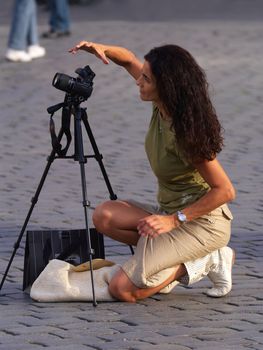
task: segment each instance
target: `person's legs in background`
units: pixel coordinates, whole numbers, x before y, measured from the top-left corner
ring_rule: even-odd
[[[12,19],[10,32],[8,42],[8,48],[21,51],[26,51],[27,37],[29,18],[31,13],[32,8],[32,1],[26,0],[16,0],[14,6]]]
[[[35,1],[32,1],[32,9],[31,14],[29,18],[28,29],[27,39],[28,47],[28,53],[32,60],[33,59],[34,59],[42,57],[45,55],[45,50],[43,47],[39,46],[38,39],[37,17],[37,10]]]
[[[49,0],[50,20],[49,19],[50,30],[47,32],[43,33],[43,38],[56,38],[70,35],[70,17],[68,0]]]
[[[68,4],[68,0],[54,0],[56,7],[56,27],[53,29],[59,33],[69,33],[70,27],[69,8]]]
[[[16,0],[14,6],[13,14],[8,42],[8,49],[6,54],[6,58],[11,61],[18,62],[28,62],[35,58],[43,57],[45,54],[45,49],[38,45],[37,18],[36,9],[36,5],[35,0]]]
[[[36,5],[35,1],[30,0],[31,5],[30,6],[30,13],[28,17],[28,21],[27,38],[27,44],[30,45],[38,45],[38,37],[37,18],[36,14],[37,12]]]

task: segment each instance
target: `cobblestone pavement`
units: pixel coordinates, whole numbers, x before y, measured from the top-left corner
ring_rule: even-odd
[[[91,56],[81,53],[76,56],[68,55],[67,50],[79,40],[86,39],[128,46],[141,57],[153,46],[171,42],[188,48],[206,70],[216,108],[225,129],[226,146],[219,158],[236,186],[238,198],[230,205],[235,217],[230,245],[236,249],[237,257],[233,272],[234,280],[233,290],[229,296],[218,300],[208,298],[203,294],[210,282],[206,279],[190,288],[179,287],[169,295],[158,295],[133,305],[125,303],[100,303],[96,309],[89,303],[57,303],[45,304],[33,302],[28,295],[22,292],[24,239],[14,260],[0,295],[0,349],[92,349],[103,350],[124,349],[143,350],[236,349],[263,349],[262,252],[263,202],[262,198],[263,148],[262,141],[263,127],[262,118],[263,86],[262,67],[263,45],[262,7],[258,1],[220,1],[211,1],[217,8],[204,7],[205,1],[201,1],[204,11],[199,7],[189,12],[176,1],[178,12],[172,17],[172,1],[166,9],[166,18],[155,0],[150,9],[144,7],[145,1],[140,2],[137,16],[128,21],[120,1],[100,1],[87,6],[72,6],[72,37],[56,41],[40,41],[47,48],[47,56],[28,64],[11,64],[3,59],[8,32],[10,3],[1,4],[0,40],[2,44],[0,48],[0,121],[0,185],[1,191],[0,214],[0,273],[4,271],[28,211],[51,149],[46,107],[63,101],[63,93],[50,85],[56,71],[75,76],[75,68],[89,64],[96,74],[93,95],[82,105],[87,107],[90,123],[112,185],[119,198],[128,197],[143,201],[154,201],[156,183],[150,172],[143,148],[144,136],[150,116],[151,105],[139,102],[137,88],[124,71],[112,64],[105,66]],[[84,222],[78,162],[57,160],[52,166],[27,229],[54,228],[80,228]],[[96,160],[89,160],[86,166],[88,196],[93,208],[101,201],[109,197]],[[119,261],[129,254],[129,248],[106,239],[106,257]],[[47,11],[39,7],[39,32],[47,28]],[[60,125],[60,115],[54,117],[58,129]],[[84,137],[86,150],[90,150],[88,139]],[[127,8],[132,10],[131,1],[126,0]],[[160,9],[160,20],[153,16]]]

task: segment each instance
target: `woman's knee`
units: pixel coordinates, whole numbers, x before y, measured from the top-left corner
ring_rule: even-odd
[[[136,302],[136,299],[130,292],[124,291],[120,288],[120,286],[114,283],[110,283],[109,287],[109,291],[112,296],[118,300],[122,301],[129,302],[133,303]]]
[[[131,303],[136,302],[136,298],[133,291],[134,287],[133,285],[128,278],[121,269],[112,279],[109,284],[109,291],[112,296],[120,301],[131,302]]]
[[[97,206],[94,211],[92,218],[95,226],[99,231],[103,232],[109,228],[112,217],[112,213],[110,209],[110,205],[111,203],[112,202],[108,201]]]

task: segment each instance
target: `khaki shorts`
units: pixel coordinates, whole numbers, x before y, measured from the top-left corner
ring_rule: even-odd
[[[123,264],[122,268],[132,282],[139,288],[145,288],[155,286],[160,284],[170,276],[175,266],[203,257],[211,252],[227,245],[230,239],[231,231],[231,221],[233,218],[228,206],[224,204],[211,212],[192,221],[184,223],[177,228],[167,233],[159,235],[155,238],[145,237],[140,237],[135,250],[135,254],[127,261]],[[133,201],[128,202],[145,210],[151,214],[159,214],[164,215],[167,214],[161,211],[156,207],[146,204],[146,205]]]

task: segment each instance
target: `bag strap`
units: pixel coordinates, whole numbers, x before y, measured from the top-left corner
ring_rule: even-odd
[[[63,106],[62,111],[62,124],[61,128],[62,132],[66,135],[67,142],[65,147],[62,150],[62,146],[59,141],[55,131],[55,123],[53,119],[53,117],[54,113],[51,114],[50,119],[49,129],[50,129],[51,140],[52,146],[55,151],[58,155],[59,156],[65,156],[67,152],[71,142],[72,138],[70,130],[71,113],[71,109],[67,106]]]

